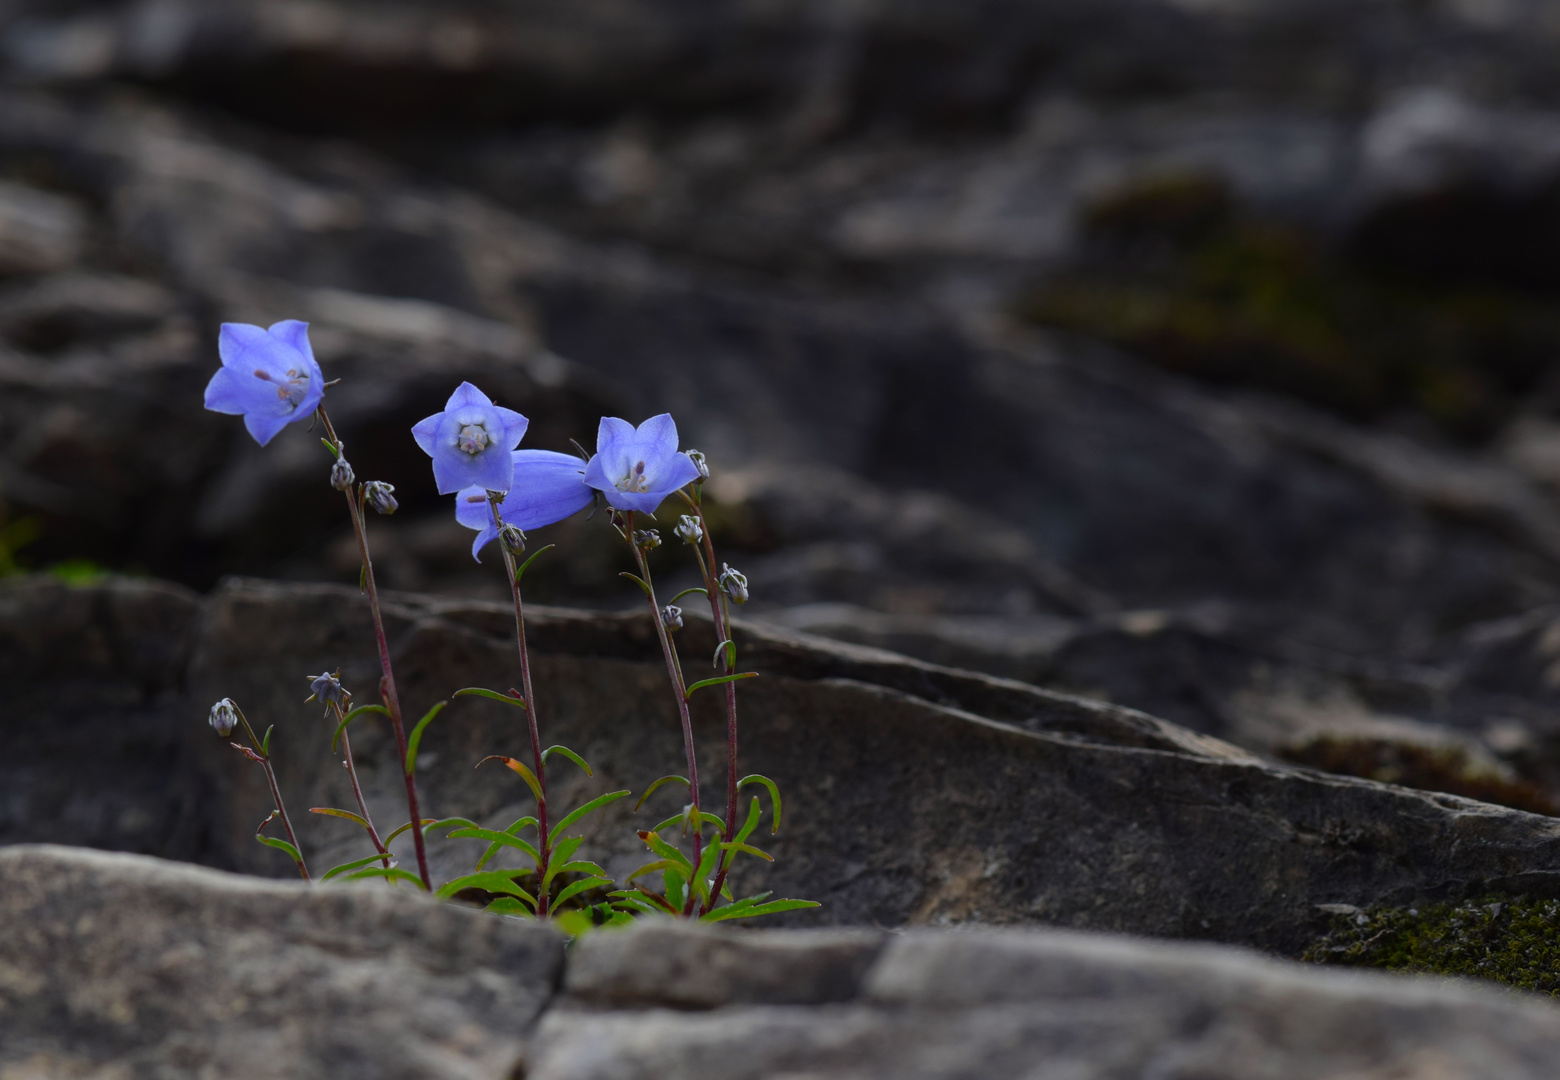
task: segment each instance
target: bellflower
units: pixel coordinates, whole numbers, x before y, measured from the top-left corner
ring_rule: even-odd
[[[210,411],[244,416],[246,430],[264,447],[285,425],[312,417],[323,393],[323,376],[307,338],[307,323],[288,319],[264,329],[251,324],[222,323],[219,336],[219,354],[223,365],[213,376],[206,387],[204,405]]]
[[[598,432],[597,452],[585,469],[585,483],[605,494],[609,505],[618,510],[652,513],[669,494],[701,476],[698,467],[687,455],[678,451],[678,434],[671,414],[662,414],[647,420],[636,428],[620,418],[602,417]]]
[[[468,382],[463,382],[448,399],[445,410],[425,418],[411,429],[417,443],[432,459],[437,488],[440,494],[456,493],[470,487],[502,492],[510,490],[514,468],[509,454],[517,446],[528,426],[528,419],[517,412],[494,405],[488,397]]]
[[[500,505],[500,513],[505,524],[523,530],[534,529],[563,520],[590,504],[595,494],[583,479],[585,465],[578,457],[544,450],[517,450],[510,453],[514,482]],[[462,490],[456,498],[456,518],[461,525],[479,531],[472,548],[473,557],[480,560],[480,550],[498,535],[486,494],[487,489],[479,485]]]

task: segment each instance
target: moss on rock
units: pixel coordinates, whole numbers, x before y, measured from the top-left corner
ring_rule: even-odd
[[[1511,987],[1557,996],[1560,986],[1560,900],[1502,896],[1487,896],[1455,903],[1440,902],[1408,907],[1379,906],[1335,911],[1333,928],[1304,952],[1303,960],[1317,963],[1482,978]]]

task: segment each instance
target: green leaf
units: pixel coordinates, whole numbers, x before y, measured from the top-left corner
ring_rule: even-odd
[[[320,880],[327,881],[340,874],[360,868],[387,858],[395,858],[384,854],[377,854],[339,865],[326,871]]]
[[[748,918],[791,910],[821,906],[818,902],[792,899],[784,899],[762,904],[757,904],[739,909],[734,905],[714,909],[701,917],[701,921],[714,922],[737,918]]]
[[[346,875],[349,880],[356,880],[374,877],[381,877],[393,880],[407,880],[420,889],[424,888],[421,880],[414,874],[399,868],[369,867]]]
[[[745,842],[757,826],[761,818],[761,807],[760,800],[755,796],[751,800],[749,813],[744,824],[733,839],[737,843]]]
[[[535,898],[514,883],[511,876],[515,871],[486,871],[461,876],[445,883],[434,893],[438,899],[445,900],[466,888],[477,888],[492,892],[502,893],[518,897],[530,903],[534,910]]]
[[[766,777],[759,774],[752,774],[739,780],[738,789],[750,783],[759,783],[766,787],[771,795],[773,811],[772,835],[777,833],[780,825],[782,809],[782,805],[779,790],[775,782]]]
[[[695,691],[710,686],[737,681],[759,676],[759,672],[745,672],[715,677],[699,681],[686,688],[684,695],[685,700],[689,700]]]
[[[518,819],[502,832],[512,836],[517,836],[519,831],[528,824],[534,827],[538,825],[537,818],[529,816]],[[503,845],[496,842],[491,844],[485,853],[478,861],[474,869],[479,872],[500,850]]]
[[[669,869],[662,873],[666,903],[675,911],[680,913],[686,898],[686,884],[683,874],[675,870]]]
[[[542,760],[545,765],[548,756],[555,752],[560,753],[579,766],[589,778],[594,776],[593,772],[587,762],[580,756],[571,750],[559,744],[550,747],[542,752]]]
[[[669,860],[662,859],[650,863],[636,870],[625,878],[625,882],[629,882],[638,877],[646,874],[664,870],[675,865]]]
[[[329,440],[322,437],[320,441],[338,460],[340,456],[340,452],[334,444]]]
[[[518,774],[528,785],[539,805],[544,799],[543,790],[537,778],[530,768],[516,759],[500,755],[491,755],[478,762],[477,768],[489,761],[498,761]]]
[[[269,756],[269,745],[274,729],[274,725],[268,727],[262,739],[261,754]]]
[[[563,830],[594,811],[620,798],[630,795],[632,793],[626,789],[605,794],[593,799],[570,813],[557,823],[550,832],[548,839],[549,844],[556,843],[559,835]]]
[[[683,869],[685,874],[691,874],[693,866],[690,860],[680,851],[660,838],[655,832],[642,832],[638,835],[655,854],[672,862]]]
[[[679,775],[668,775],[660,778],[653,782],[643,793],[634,807],[634,812],[638,812],[646,800],[662,785],[674,781],[680,782],[691,789],[691,783],[687,778]]]
[[[516,584],[518,585],[523,578],[526,571],[537,558],[549,550],[556,546],[549,544],[537,550],[524,561],[516,570]]]
[[[507,703],[523,709],[527,708],[526,702],[522,698],[507,695],[480,687],[467,687],[455,692],[451,697],[472,696],[479,696]]]
[[[584,842],[584,838],[576,836],[568,838],[556,844],[550,854],[551,860],[554,864],[567,861],[577,852]]]
[[[613,882],[602,876],[590,876],[578,880],[569,884],[563,888],[553,902],[553,907],[558,906],[582,892],[599,885],[609,885]]]
[[[349,811],[332,808],[310,808],[310,813],[340,818],[351,821],[372,832],[369,822],[359,815]]]
[[[301,856],[296,847],[287,841],[282,839],[266,836],[257,832],[256,839],[263,844],[285,852],[296,862],[301,862]]]
[[[413,827],[413,822],[407,822],[394,830],[386,837],[383,842],[387,848],[394,839]],[[422,819],[422,823],[425,828],[434,825],[437,819]]]
[[[643,580],[635,574],[627,572],[621,572],[619,576],[627,578],[637,584],[643,591],[647,597],[653,597],[653,593],[650,586]]]
[[[434,829],[449,827],[470,828],[480,827],[475,822],[463,817],[451,817],[424,824],[423,829],[425,837]]]
[[[360,593],[365,592],[366,588],[368,569],[367,562],[360,567]],[[361,498],[359,501],[359,512],[361,512]]]
[[[770,862],[774,861],[773,857],[757,848],[743,843],[736,843],[719,844],[720,848],[733,852],[742,852],[750,854]]]
[[[534,917],[534,909],[527,906],[523,900],[512,896],[502,896],[488,904],[483,910],[489,913],[504,915]]]
[[[650,831],[658,833],[674,825],[679,827],[685,836],[687,834],[690,814],[686,807],[684,812],[675,815],[656,825]],[[701,810],[699,814],[702,825],[711,825],[721,831],[724,827],[724,823],[720,818]]]
[[[608,895],[619,900],[619,903],[645,913],[653,914],[666,913],[677,914],[676,910],[663,897],[637,889],[614,891]]]
[[[735,665],[735,644],[730,638],[724,640],[716,647],[712,659],[712,667],[720,669],[722,654],[726,654],[728,668]]]
[[[427,727],[436,716],[447,706],[448,701],[441,701],[434,705],[421,719],[411,733],[408,739],[405,764],[405,775],[410,776],[414,773],[416,759],[421,739]]]
[[[376,712],[389,716],[388,710],[382,706],[369,704],[355,707],[343,715],[332,736],[331,745],[333,753],[341,736],[348,724],[361,715],[372,712]]]
[[[698,868],[693,877],[691,883],[701,900],[707,905],[710,901],[710,879],[714,872],[716,864],[721,854],[721,845],[710,843],[704,850]]]
[[[674,604],[684,596],[695,593],[703,594],[707,596],[708,594],[706,589],[702,587],[693,587],[684,590],[675,595],[668,603]]]
[[[463,828],[447,834],[447,839],[471,838],[488,840],[494,845],[513,847],[524,852],[539,864],[541,855],[532,844],[511,834],[480,828]]]
[[[550,865],[546,877],[546,881],[548,885],[560,874],[571,872],[600,876],[605,875],[605,870],[594,862],[580,860]]]

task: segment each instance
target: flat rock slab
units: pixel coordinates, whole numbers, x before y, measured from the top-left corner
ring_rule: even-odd
[[[140,857],[47,846],[15,846],[0,857],[0,1078],[7,1080],[205,1080],[210,1077],[474,1080],[665,1080],[672,1077],[976,1080],[1147,1080],[1549,1080],[1560,1057],[1560,1010],[1547,1000],[1458,981],[1317,969],[1221,946],[1181,945],[1057,930],[733,930],[654,921],[589,935],[565,953],[560,936],[535,925],[432,902],[384,884],[306,888]]]
[[[773,776],[786,796],[783,828],[760,841],[777,863],[740,862],[733,888],[820,900],[824,907],[780,917],[779,926],[891,926],[964,922],[1053,925],[1245,944],[1298,955],[1324,926],[1318,904],[1364,904],[1495,891],[1560,892],[1560,821],[1481,803],[1265,763],[1228,745],[1143,714],[856,646],[738,626],[742,662],[764,674],[742,686],[742,769]],[[0,621],[16,639],[54,642],[35,660],[0,668],[0,699],[23,704],[0,715],[0,730],[23,750],[0,768],[32,780],[0,808],[0,842],[61,841],[163,854],[261,874],[292,876],[291,861],[252,839],[270,808],[264,777],[204,724],[210,702],[231,695],[261,729],[275,724],[273,754],[301,841],[316,870],[369,854],[361,834],[349,823],[304,812],[353,802],[317,706],[303,704],[306,675],[335,667],[362,699],[378,681],[368,609],[354,589],[236,581],[203,600],[150,583],[112,582],[81,591],[41,579],[0,587]],[[648,618],[537,608],[528,617],[543,738],[580,751],[596,769],[592,778],[564,763],[550,773],[558,801],[573,806],[608,790],[644,788],[683,762],[678,721]],[[412,718],[463,686],[509,687],[517,681],[511,611],[499,605],[398,594],[385,613],[404,703]],[[433,816],[462,815],[502,829],[531,810],[524,785],[502,768],[472,769],[483,756],[524,748],[515,710],[496,702],[458,698],[426,730],[417,764],[424,808]],[[583,823],[588,849],[619,880],[647,860],[635,831],[678,811],[679,796],[668,788],[635,815],[624,799]],[[385,832],[404,821],[403,786],[392,737],[370,717],[351,731],[369,805]],[[724,770],[723,721],[716,695],[693,699],[707,801],[715,802]],[[441,881],[470,870],[486,844],[436,838],[429,855]],[[94,753],[77,732],[133,732],[137,754]],[[684,658],[707,658],[715,646],[708,624],[690,617],[680,637]],[[124,834],[111,811],[120,790],[159,827]],[[99,623],[137,628],[138,650],[97,645],[116,637],[78,631]],[[152,648],[160,625],[183,647]],[[58,704],[48,687],[69,684],[72,704]],[[117,765],[84,780],[92,761]]]
[[[562,965],[562,937],[545,928],[493,917],[382,888],[321,887],[267,881],[142,857],[46,846],[0,848],[0,1074],[5,1080],[222,1076],[287,1080],[411,1080],[418,1077],[507,1078],[520,1054],[522,1036],[550,997]]]

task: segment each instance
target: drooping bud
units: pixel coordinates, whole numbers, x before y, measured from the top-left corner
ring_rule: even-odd
[[[648,530],[636,530],[633,535],[633,541],[642,551],[648,551],[660,546],[661,541],[657,530],[650,529]]]
[[[682,609],[675,605],[668,604],[662,608],[660,614],[663,625],[669,630],[677,630],[683,627]]]
[[[330,483],[337,491],[346,492],[351,488],[355,481],[355,475],[352,468],[345,458],[338,458],[331,470],[330,477]]]
[[[698,450],[691,449],[686,452],[687,457],[692,461],[699,473],[701,479],[708,479],[710,474],[707,462],[705,456]]]
[[[398,509],[398,503],[393,494],[395,489],[392,485],[381,481],[371,481],[364,485],[364,496],[367,502],[381,515],[391,515]]]
[[[526,548],[526,538],[524,532],[517,526],[513,524],[504,524],[498,533],[500,542],[510,555],[518,557],[523,554]]]
[[[224,737],[229,736],[238,722],[236,707],[230,698],[223,698],[211,707],[208,721],[210,725],[217,734]]]
[[[722,572],[718,580],[719,586],[725,590],[732,601],[738,604],[744,604],[749,600],[748,582],[745,576],[736,570],[723,563]]]
[[[311,700],[316,699],[325,704],[333,703],[345,710],[349,705],[351,696],[340,683],[339,670],[335,673],[324,672],[317,676],[308,677],[312,694]]]
[[[703,530],[697,518],[690,515],[682,515],[675,529],[676,533],[686,544],[696,545],[703,539]]]

